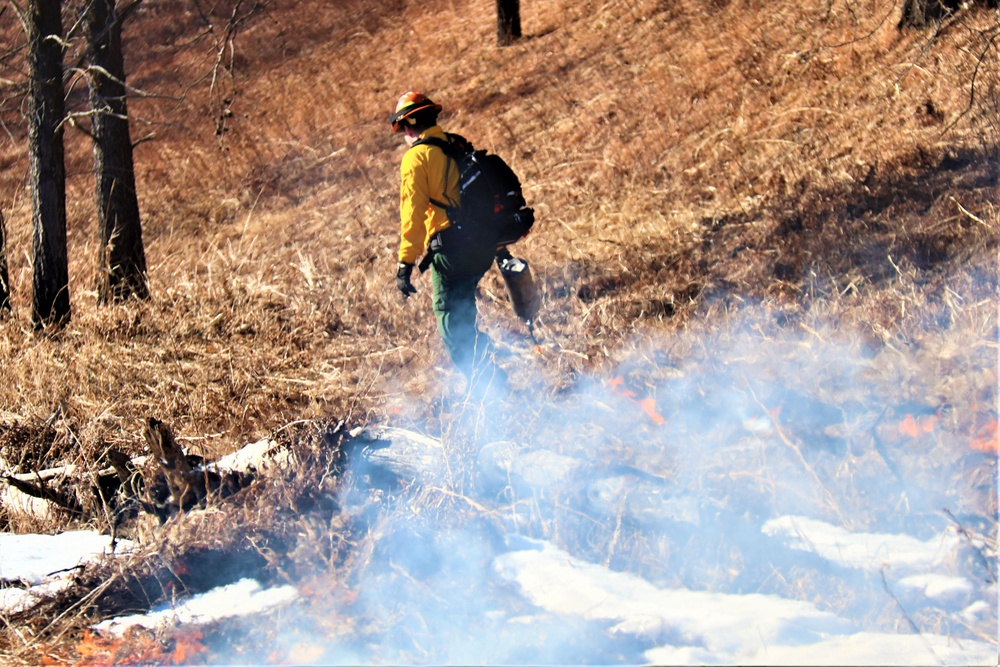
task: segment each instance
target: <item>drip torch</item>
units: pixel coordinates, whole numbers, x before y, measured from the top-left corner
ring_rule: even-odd
[[[534,332],[534,320],[540,308],[540,296],[527,261],[523,259],[510,256],[500,260],[498,264],[508,296],[515,314],[525,322],[532,340],[538,346],[538,341]]]

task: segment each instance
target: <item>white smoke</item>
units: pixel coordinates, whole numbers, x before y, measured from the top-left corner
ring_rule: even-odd
[[[814,326],[795,336],[761,335],[761,325],[753,321],[716,337],[704,354],[672,359],[668,345],[637,348],[607,379],[585,378],[562,400],[515,397],[495,421],[481,415],[465,458],[474,462],[476,483],[460,490],[471,499],[467,512],[445,513],[396,506],[379,530],[375,557],[360,589],[368,615],[389,619],[373,662],[471,664],[688,662],[764,662],[829,654],[829,661],[874,664],[887,654],[876,645],[890,645],[910,662],[973,663],[996,650],[968,630],[995,622],[995,500],[967,481],[967,466],[992,464],[970,452],[963,427],[948,411],[974,409],[943,398],[940,406],[913,400],[912,393],[936,380],[914,378],[917,389],[885,386],[885,376],[898,370],[897,353],[863,354],[839,332]],[[996,359],[982,350],[967,360],[996,375]],[[902,428],[907,419],[925,419],[930,426],[915,435]]]

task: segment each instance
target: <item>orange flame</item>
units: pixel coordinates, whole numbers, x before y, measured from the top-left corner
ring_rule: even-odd
[[[997,419],[991,415],[978,415],[969,430],[971,440],[969,444],[971,449],[984,453],[996,455],[1000,454],[1000,436]],[[916,417],[912,414],[906,414],[898,425],[898,431],[901,435],[911,438],[916,438],[933,432],[940,420],[940,415],[927,415]]]
[[[204,636],[200,631],[192,631],[180,635],[176,637],[172,654],[173,664],[178,665],[183,665],[190,664],[191,660],[199,656],[203,656],[207,651],[207,647],[201,642]]]
[[[657,412],[657,406],[655,400],[649,397],[641,399],[637,399],[637,394],[624,386],[625,379],[621,377],[616,377],[608,380],[608,385],[612,392],[629,400],[637,405],[652,421],[658,425],[665,423],[665,419]]]
[[[666,420],[655,411],[657,407],[654,399],[650,398],[646,398],[639,401],[639,407],[657,424],[663,424]]]
[[[973,450],[995,455],[1000,454],[1000,433],[998,433],[998,421],[994,418],[990,416],[986,422],[973,429],[973,439],[969,445]]]
[[[70,665],[81,667],[105,667],[111,665],[151,664],[164,665],[178,665],[197,664],[199,657],[205,657],[208,648],[201,642],[203,635],[200,631],[191,631],[176,634],[171,641],[159,642],[150,632],[140,629],[132,629],[118,637],[106,637],[100,634],[86,630],[82,638],[75,648],[76,658],[64,658],[50,654],[41,656],[40,664],[52,667]]]
[[[933,432],[938,417],[934,415],[928,415],[915,418],[913,414],[906,414],[899,424],[898,429],[899,433],[910,438],[916,438],[923,434],[928,434]]]
[[[627,398],[634,398],[635,393],[627,389],[623,388],[624,384],[624,377],[616,377],[609,380],[608,384],[612,391]]]

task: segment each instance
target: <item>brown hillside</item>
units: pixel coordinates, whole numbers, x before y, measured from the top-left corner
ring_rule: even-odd
[[[440,357],[424,300],[403,309],[392,298],[391,267],[395,238],[395,174],[401,146],[384,124],[387,112],[402,89],[421,88],[446,105],[445,125],[510,158],[522,175],[542,224],[524,248],[545,286],[544,332],[547,343],[574,354],[543,360],[559,377],[570,367],[599,367],[618,343],[640,329],[681,327],[706,318],[719,299],[774,300],[781,309],[801,310],[810,279],[824,294],[862,287],[873,298],[896,273],[886,257],[929,271],[995,241],[996,70],[989,38],[997,13],[982,9],[966,10],[934,32],[900,32],[891,6],[818,3],[780,7],[721,2],[532,3],[524,8],[525,40],[506,50],[492,46],[492,3],[372,4],[360,1],[341,3],[282,3],[252,18],[226,43],[221,4],[210,29],[181,2],[148,3],[126,29],[130,83],[147,95],[132,101],[139,184],[154,301],[135,312],[93,310],[94,240],[87,143],[81,134],[69,131],[71,280],[76,323],[59,341],[27,340],[20,331],[30,297],[24,133],[14,86],[7,86],[4,187],[16,319],[5,324],[11,368],[34,367],[28,378],[12,372],[6,409],[22,415],[45,414],[61,399],[84,424],[113,415],[118,426],[144,412],[175,416],[192,435],[210,431],[238,440],[297,419],[322,414],[363,379],[357,360],[379,354],[380,374],[405,381]],[[53,361],[56,345],[75,362],[39,372]],[[498,326],[509,327],[502,305],[486,311]],[[238,420],[221,409],[234,400],[246,406]],[[9,11],[0,17],[14,40],[17,28]],[[218,43],[222,68],[211,76]],[[105,373],[121,382],[102,389]],[[18,84],[17,66],[4,75]]]

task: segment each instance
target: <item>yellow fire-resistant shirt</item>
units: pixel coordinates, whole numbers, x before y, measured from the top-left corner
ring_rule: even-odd
[[[459,199],[458,184],[458,169],[440,148],[428,145],[418,145],[407,150],[401,162],[400,213],[401,223],[401,237],[398,261],[415,264],[424,252],[431,237],[450,225],[444,209],[431,204],[431,199],[443,203],[457,204]],[[446,140],[446,134],[440,126],[435,125],[421,133],[420,138],[436,137]]]

